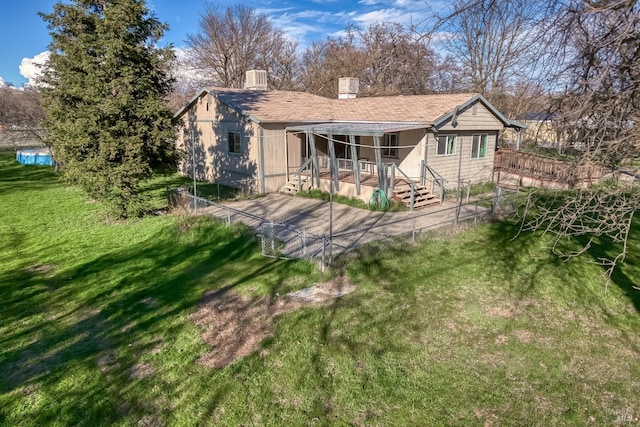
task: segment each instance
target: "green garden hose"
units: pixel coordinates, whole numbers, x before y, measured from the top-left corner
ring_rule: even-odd
[[[368,204],[369,208],[379,208],[386,209],[389,205],[389,201],[386,194],[384,190],[377,188],[379,189],[375,189],[372,195]]]

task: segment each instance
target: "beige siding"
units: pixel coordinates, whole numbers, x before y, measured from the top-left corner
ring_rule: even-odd
[[[287,143],[287,153],[289,165],[289,173],[295,172],[301,165],[303,161],[303,145],[305,142],[305,136],[296,135],[289,133],[287,136],[286,145]]]
[[[451,155],[437,155],[437,134],[429,134],[427,138],[427,163],[441,175],[445,178],[449,189],[457,187],[458,175],[461,181],[476,183],[490,181],[492,173],[495,150],[498,134],[504,127],[501,121],[496,118],[482,103],[477,103],[461,113],[457,118],[458,124],[454,128],[450,122],[439,129],[438,135],[456,135],[456,144],[455,153]],[[473,135],[487,134],[486,158],[471,158],[472,150],[472,141]]]
[[[467,131],[478,131],[482,130],[487,131],[497,131],[503,129],[503,125],[485,106],[478,102],[458,115],[457,125],[454,129],[450,122],[438,130],[442,133],[446,131],[454,131],[458,132]]]
[[[199,99],[189,111],[183,116],[183,128],[178,143],[179,147],[183,149],[186,156],[180,168],[181,172],[189,176],[193,176],[194,166],[197,179],[223,183],[253,191],[257,189],[258,164],[255,152],[257,147],[251,142],[256,132],[255,126],[240,114],[224,105],[219,104],[215,98],[209,95],[205,95]],[[240,132],[240,153],[230,153],[229,132]]]
[[[452,132],[440,131],[439,136],[450,135],[456,135],[456,143],[454,155],[437,155],[437,140],[435,134],[430,134],[428,138],[427,149],[427,163],[437,172],[444,177],[447,182],[447,188],[454,188],[457,184],[459,166],[460,168],[460,179],[463,181],[470,181],[474,183],[489,181],[492,173],[497,134],[495,131],[491,133],[482,131],[474,132]],[[487,133],[487,146],[485,158],[471,158],[472,148],[472,141],[473,135],[481,135]]]
[[[287,158],[288,154],[287,149],[285,129],[284,124],[265,124],[263,128],[262,142],[264,163],[264,175],[265,179],[264,188],[265,192],[274,192],[279,190],[287,181]],[[256,139],[254,147],[258,148],[260,146],[259,140]],[[257,148],[255,153],[259,154]]]
[[[400,169],[412,179],[418,181],[420,177],[420,172],[421,162],[424,158],[424,154],[426,137],[426,130],[422,129],[417,129],[400,133],[399,138],[399,157],[396,162]],[[396,175],[397,179],[404,177]]]
[[[182,173],[192,177],[194,165],[197,179],[221,182],[257,191],[274,192],[286,183],[288,176],[299,167],[304,151],[304,136],[285,134],[286,123],[258,125],[232,109],[218,102],[215,97],[207,94],[199,99],[183,117],[184,126],[177,145],[185,151],[186,157],[180,169]],[[438,130],[439,135],[456,134],[456,152],[452,155],[438,156],[436,135],[423,129],[400,132],[398,136],[398,156],[381,158],[384,163],[394,162],[411,178],[417,181],[420,176],[421,163],[423,159],[447,180],[449,188],[456,187],[460,165],[460,180],[465,181],[480,182],[490,180],[497,135],[503,128],[503,124],[479,102],[457,115],[457,127],[447,123]],[[472,138],[474,134],[488,134],[486,158],[471,159]],[[362,136],[360,140],[359,159],[375,162],[375,153],[373,147],[373,138]],[[230,153],[228,136],[229,132],[241,132],[241,153]],[[326,139],[316,136],[316,145],[319,156],[329,154]],[[349,149],[345,144],[336,143],[336,150],[341,152],[340,157],[351,157],[343,151]],[[259,181],[264,176],[264,182]]]

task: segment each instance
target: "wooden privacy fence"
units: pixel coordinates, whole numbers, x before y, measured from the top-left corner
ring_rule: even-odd
[[[547,182],[552,182],[566,185],[570,187],[586,183],[589,184],[599,181],[603,175],[603,171],[601,167],[593,165],[578,165],[565,161],[521,152],[499,151],[495,154],[494,165],[494,172],[498,174],[497,182],[500,182],[500,173],[503,172],[521,177],[525,177]]]

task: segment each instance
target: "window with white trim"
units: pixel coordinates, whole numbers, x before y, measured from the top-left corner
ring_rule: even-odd
[[[236,131],[229,131],[228,133],[229,153],[234,154],[242,154],[241,141],[241,133]]]
[[[480,135],[473,135],[472,140],[471,159],[485,158],[487,153],[488,134],[482,134]]]
[[[451,155],[455,154],[456,144],[456,135],[439,135],[438,138],[437,151],[437,155],[442,156],[447,155]]]
[[[398,156],[398,133],[392,133],[390,134],[385,134],[385,135],[381,149],[382,149],[382,156],[388,157],[392,157],[397,158]]]

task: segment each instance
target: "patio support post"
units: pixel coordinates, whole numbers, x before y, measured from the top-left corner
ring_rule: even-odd
[[[266,193],[265,172],[264,148],[264,136],[263,127],[259,125],[259,168],[260,190],[261,194]]]
[[[320,177],[318,161],[314,134],[307,131],[306,133],[309,146],[312,158],[312,170],[313,168],[311,179],[311,186],[313,186],[313,181],[315,176],[316,184],[316,188],[320,188]]]
[[[380,136],[376,135],[373,137],[375,158],[378,176],[378,185],[380,189],[385,190],[385,180],[384,176],[385,172],[383,168],[381,156],[380,140]]]
[[[355,136],[352,134],[350,134],[349,137],[353,167],[354,178],[356,187],[356,191],[357,195],[361,194],[360,172],[359,161],[357,151]]]
[[[286,167],[285,171],[286,175],[286,182],[289,182],[290,176],[289,165],[290,167],[289,160],[289,141],[288,134],[286,131],[284,136],[285,140],[285,161]]]
[[[330,166],[332,173],[330,176],[331,179],[334,179],[336,191],[339,191],[339,174],[337,160],[335,153],[334,141],[333,140],[333,135],[327,134],[327,139],[330,156]]]
[[[389,195],[392,196],[393,196],[395,184],[395,170],[397,166],[396,167],[395,163],[392,163],[391,166],[391,175],[390,184]]]

